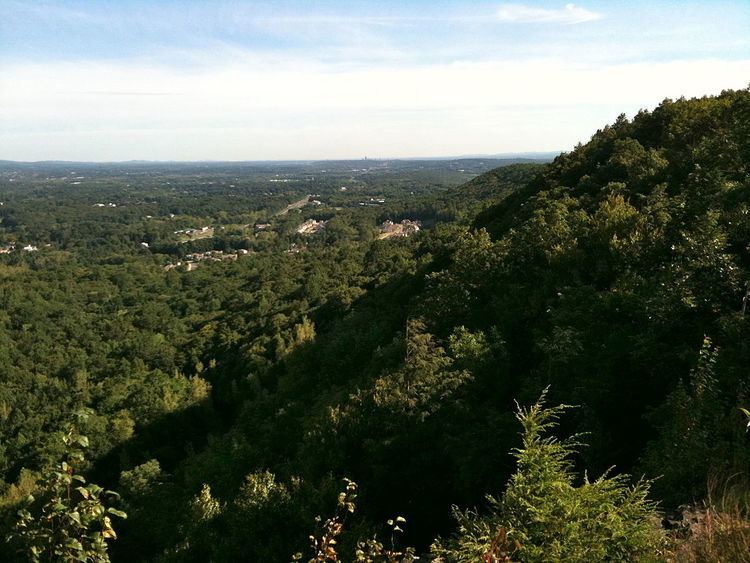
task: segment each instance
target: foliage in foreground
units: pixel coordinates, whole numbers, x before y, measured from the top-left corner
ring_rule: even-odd
[[[85,464],[83,449],[89,446],[88,438],[78,433],[76,426],[71,425],[62,439],[67,451],[66,459],[38,482],[37,499],[30,495],[28,499],[29,506],[19,511],[17,524],[7,540],[20,543],[24,561],[109,562],[107,541],[116,539],[110,516],[126,517],[125,513],[114,508],[106,506],[107,502],[118,497],[116,492],[105,490],[96,484],[87,482],[76,470]],[[79,421],[83,421],[89,414],[85,411],[78,414]]]
[[[518,407],[517,418],[523,427],[521,447],[515,450],[517,468],[501,500],[488,496],[491,509],[488,515],[454,509],[460,531],[448,541],[437,540],[432,547],[433,561],[494,563],[504,561],[540,562],[553,561],[637,561],[662,559],[666,553],[666,537],[660,525],[655,504],[648,500],[650,481],[641,481],[633,486],[627,485],[627,475],[612,476],[604,475],[592,482],[585,474],[582,484],[576,486],[572,458],[580,444],[575,436],[563,441],[549,435],[568,406],[544,407],[546,391],[531,408]],[[324,521],[317,516],[318,532],[310,536],[312,558],[307,563],[319,563],[342,560],[339,545],[347,517],[355,512],[357,493],[357,484],[345,478],[347,488],[340,493],[335,515]],[[353,560],[359,562],[411,563],[417,559],[413,549],[398,550],[393,537],[405,520],[399,517],[387,522],[393,531],[390,549],[375,537],[357,541]],[[292,560],[303,561],[303,554],[297,553]]]
[[[548,433],[557,426],[558,416],[567,409],[567,405],[545,408],[544,395],[530,408],[518,408],[517,417],[523,428],[523,444],[515,453],[517,469],[501,499],[489,496],[490,512],[487,516],[476,512],[455,510],[460,530],[452,539],[435,543],[432,550],[444,560],[463,562],[516,560],[527,562],[558,561],[630,561],[656,558],[665,545],[654,504],[647,499],[650,483],[644,480],[630,487],[624,475],[612,476],[604,475],[591,482],[586,474],[578,487],[571,458],[579,444],[576,437],[561,441]]]
[[[309,536],[311,556],[307,563],[319,563],[341,561],[341,552],[339,545],[339,538],[343,532],[347,517],[356,511],[357,484],[349,479],[344,479],[346,485],[345,490],[339,493],[335,514],[323,522],[320,516],[315,518],[318,529],[316,533]],[[357,541],[352,560],[358,563],[411,563],[417,559],[414,548],[410,547],[400,549],[396,547],[396,539],[397,535],[404,532],[401,527],[406,521],[402,516],[387,520],[387,525],[390,529],[390,548],[375,535],[366,539],[361,539]],[[297,553],[292,557],[293,561],[302,561],[304,557],[302,553]]]
[[[721,510],[714,506],[709,506],[703,509],[693,509],[683,516],[686,518],[687,537],[680,539],[676,544],[670,561],[685,563],[695,563],[719,561],[728,561],[742,563],[750,561],[750,521],[747,514],[736,510]]]

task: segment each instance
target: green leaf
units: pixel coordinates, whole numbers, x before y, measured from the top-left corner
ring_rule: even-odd
[[[108,508],[107,511],[108,513],[119,517],[125,519],[127,518],[127,514],[125,512],[112,508]]]
[[[69,539],[65,544],[66,547],[80,551],[82,551],[83,547],[81,543],[77,540],[73,539]]]

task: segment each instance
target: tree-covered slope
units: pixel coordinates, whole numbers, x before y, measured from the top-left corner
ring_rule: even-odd
[[[523,466],[531,458],[512,449],[520,446],[514,399],[531,405],[547,387],[549,403],[578,405],[561,420],[560,434],[588,432],[586,448],[549,448],[525,436],[525,452],[531,445],[552,459],[550,472],[579,516],[582,502],[595,502],[594,519],[610,513],[614,533],[639,534],[639,557],[652,547],[645,488],[627,489],[624,479],[575,488],[571,463],[587,467],[593,480],[609,469],[657,478],[650,495],[667,510],[705,496],[707,482],[747,471],[750,451],[738,407],[749,404],[747,299],[750,274],[750,90],[701,99],[669,101],[598,131],[590,141],[542,168],[522,164],[490,172],[449,194],[478,200],[474,224],[440,223],[411,239],[366,241],[348,245],[311,245],[305,256],[288,255],[255,271],[232,270],[238,290],[224,297],[214,319],[195,328],[201,336],[201,378],[212,384],[210,407],[221,424],[206,424],[200,440],[157,448],[156,439],[175,423],[149,420],[138,433],[151,441],[132,440],[112,449],[92,471],[122,491],[129,517],[113,550],[117,559],[282,561],[306,548],[316,514],[330,513],[342,476],[360,483],[357,516],[348,521],[343,548],[398,514],[407,518],[405,541],[425,553],[435,537],[456,531],[451,506],[479,507],[479,516],[469,518],[471,530],[516,522],[528,526]],[[559,535],[537,523],[524,548],[528,560],[544,560],[546,541],[555,541],[555,553],[575,553],[574,546],[559,546]],[[573,534],[586,546],[595,525],[581,516]],[[508,500],[485,511],[485,494]],[[546,506],[559,524],[565,520],[554,502]],[[602,512],[609,491],[620,499]],[[469,545],[461,535],[451,546]]]
[[[183,486],[194,492],[204,480],[227,502],[226,525],[239,519],[247,489],[237,489],[246,474],[269,469],[279,482],[270,487],[289,501],[295,512],[315,512],[317,500],[336,477],[346,475],[361,482],[365,521],[376,522],[397,512],[408,516],[412,540],[423,546],[436,534],[450,529],[449,506],[481,504],[484,492],[501,490],[514,464],[507,451],[516,443],[512,399],[532,400],[548,384],[553,399],[581,406],[567,423],[571,430],[591,431],[590,446],[582,454],[597,473],[611,466],[663,477],[655,486],[659,499],[672,506],[701,496],[709,470],[733,471],[748,453],[732,408],[746,399],[748,349],[743,309],[748,271],[748,114],[750,95],[744,90],[706,99],[670,101],[629,121],[623,118],[597,133],[590,142],[558,158],[527,186],[481,214],[475,229],[439,228],[406,247],[375,244],[366,259],[403,262],[402,273],[372,287],[340,315],[303,325],[298,346],[260,376],[232,431],[183,464]],[[216,553],[235,553],[245,532],[237,528],[238,539],[223,537]],[[470,185],[470,189],[499,177],[494,172]]]
[[[662,400],[680,384],[691,386],[687,373],[694,364],[705,335],[712,339],[711,350],[717,348],[716,384],[724,394],[724,408],[744,399],[747,382],[742,367],[746,359],[744,306],[748,279],[748,235],[750,107],[747,90],[705,99],[666,101],[652,112],[640,112],[631,122],[622,118],[597,133],[589,143],[557,158],[532,184],[479,216],[476,226],[487,228],[502,256],[482,272],[479,324],[505,319],[499,328],[523,343],[513,363],[528,366],[528,375],[553,384],[554,393],[583,405],[598,428],[596,434],[608,459],[628,466],[640,459],[645,442],[657,436]],[[651,474],[666,474],[656,487],[680,489],[663,492],[674,502],[701,493],[708,465],[731,465],[727,450],[704,451],[685,479],[669,481],[669,468],[654,447],[649,452]],[[713,437],[712,448],[730,447],[718,436]]]

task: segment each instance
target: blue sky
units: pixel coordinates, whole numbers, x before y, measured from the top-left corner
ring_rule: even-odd
[[[95,1],[80,2],[0,0],[0,158],[25,160],[232,159],[395,157],[559,150],[567,150],[622,112],[630,114],[670,97],[702,95],[747,86],[750,82],[750,1],[719,2],[653,1],[512,2],[404,1],[355,2]]]

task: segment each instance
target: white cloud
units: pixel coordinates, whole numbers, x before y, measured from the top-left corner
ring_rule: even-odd
[[[271,67],[249,58],[243,62],[189,71],[140,64],[102,63],[62,63],[9,65],[0,78],[0,158],[30,160],[50,158],[79,159],[175,159],[338,158],[368,155],[395,156],[479,153],[569,148],[623,112],[629,113],[658,104],[664,97],[695,96],[716,93],[726,88],[744,88],[750,71],[750,60],[727,61],[705,60],[594,66],[584,66],[558,60],[508,61],[349,69],[291,60]]]
[[[97,17],[86,11],[67,7],[47,2],[37,4],[15,0],[5,0],[0,7],[4,19],[16,17],[21,19],[32,18],[37,21],[53,21],[59,25],[60,23],[73,24],[86,24],[103,23],[104,19]]]
[[[604,15],[586,9],[571,3],[570,3],[559,9],[549,9],[539,8],[518,4],[506,4],[501,6],[496,13],[496,18],[503,22],[522,23],[549,23],[576,24],[601,19]]]

